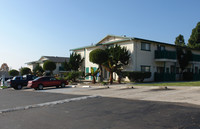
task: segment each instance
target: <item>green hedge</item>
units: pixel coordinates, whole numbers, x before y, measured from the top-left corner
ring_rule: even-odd
[[[151,76],[151,72],[147,72],[133,71],[125,71],[127,72],[123,72],[123,75],[128,77],[130,81],[135,82],[143,82],[145,78],[150,78]]]

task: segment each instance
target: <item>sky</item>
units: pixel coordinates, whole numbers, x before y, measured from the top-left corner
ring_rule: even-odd
[[[157,41],[174,44],[175,39],[180,33],[184,36],[186,44],[187,43],[193,29],[200,20],[199,11],[200,0],[0,0],[0,65],[6,62],[11,69],[18,69],[22,67],[26,67],[25,63],[38,60],[42,56],[53,56],[70,57],[70,49],[86,46],[93,44],[95,44],[107,35],[113,35],[142,38]]]

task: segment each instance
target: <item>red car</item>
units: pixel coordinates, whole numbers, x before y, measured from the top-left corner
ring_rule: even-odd
[[[54,77],[37,77],[39,78],[34,79],[36,80],[28,81],[28,83],[27,87],[32,88],[34,88],[36,90],[42,90],[44,86],[45,87],[56,86],[57,89],[60,85],[62,88],[66,86],[64,85],[68,85],[68,82],[65,80],[58,80]]]

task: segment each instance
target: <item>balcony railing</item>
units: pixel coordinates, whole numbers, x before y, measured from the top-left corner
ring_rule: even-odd
[[[200,55],[192,54],[192,57],[190,61],[193,61],[200,62]]]
[[[59,69],[59,71],[65,71],[64,67],[60,66]]]
[[[176,60],[177,59],[176,55],[176,51],[168,51],[166,50],[162,51],[156,50],[155,53],[155,59],[171,59]]]

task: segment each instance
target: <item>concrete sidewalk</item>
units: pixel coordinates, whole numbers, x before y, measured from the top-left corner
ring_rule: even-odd
[[[61,93],[64,94],[83,95],[95,95],[106,97],[111,97],[128,99],[139,100],[161,101],[170,102],[176,102],[187,103],[191,104],[200,105],[200,87],[196,87],[176,86],[168,86],[168,87],[167,91],[163,86],[162,88],[157,86],[134,86],[134,88],[131,88],[131,86],[127,84],[123,84],[125,85],[119,85],[109,86],[109,88],[106,87],[108,86],[86,86],[88,85],[82,86],[67,86],[70,88],[53,89],[49,89],[38,91],[41,92]],[[71,88],[74,87],[76,88]]]

